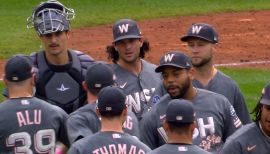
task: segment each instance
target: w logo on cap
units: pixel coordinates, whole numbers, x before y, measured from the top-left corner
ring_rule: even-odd
[[[166,63],[169,62],[171,62],[173,57],[174,57],[174,54],[168,54],[164,56],[164,59]]]
[[[192,33],[195,34],[193,33],[198,34],[199,34],[200,30],[201,30],[202,26],[200,26],[194,25],[196,26],[192,26]]]
[[[129,24],[123,24],[118,26],[120,32],[123,33],[125,32],[126,34],[128,32]]]

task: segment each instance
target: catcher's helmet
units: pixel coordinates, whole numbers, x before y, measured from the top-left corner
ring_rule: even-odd
[[[69,30],[70,26],[69,25],[69,21],[75,18],[75,13],[73,9],[65,7],[64,5],[59,2],[55,0],[48,0],[48,1],[40,3],[33,11],[33,12],[31,16],[27,18],[27,28],[31,28],[34,27],[38,34],[41,35],[47,34],[59,31],[62,31]]]

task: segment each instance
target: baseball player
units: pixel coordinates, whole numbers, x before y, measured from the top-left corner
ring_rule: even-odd
[[[137,139],[134,138],[130,135],[123,132],[122,128],[123,124],[126,119],[127,115],[126,96],[123,91],[123,90],[118,87],[108,86],[100,90],[98,97],[98,101],[96,110],[97,114],[101,116],[101,131],[92,135],[86,137],[74,143],[69,150],[67,154],[82,154],[91,153],[95,154],[106,153],[135,153],[142,154],[149,151],[151,149]]]
[[[254,114],[255,112],[255,122],[245,125],[241,128],[238,130],[228,138],[227,139],[225,144],[221,152],[221,154],[226,154],[230,153],[232,154],[236,153],[247,154],[268,154],[270,151],[270,84],[267,84],[265,88],[262,90],[262,94],[260,99],[257,105],[253,111]]]
[[[68,115],[60,108],[50,104],[33,96],[33,89],[35,82],[32,63],[29,57],[21,55],[16,55],[7,61],[5,68],[4,82],[9,92],[9,98],[0,104],[0,114],[1,112],[0,121],[0,153],[23,153],[27,154],[34,153],[54,153],[56,141],[60,141],[68,147],[69,145],[66,130],[65,123]]]
[[[107,52],[110,58],[114,63],[112,67],[114,71],[117,78],[117,84],[125,90],[130,105],[129,106],[139,119],[140,119],[143,112],[147,112],[151,106],[149,99],[155,90],[156,86],[162,81],[160,75],[155,73],[154,70],[156,66],[144,60],[145,53],[149,51],[149,42],[144,39],[136,22],[130,19],[121,19],[114,24],[112,29],[113,33],[113,39],[112,45],[107,47]]]
[[[38,70],[37,74],[36,89],[36,96],[62,108],[68,113],[70,113],[80,107],[83,106],[86,100],[86,93],[82,88],[81,84],[84,79],[84,75],[88,66],[92,64],[93,60],[92,58],[79,51],[68,49],[70,22],[75,16],[74,10],[65,6],[56,0],[48,0],[48,1],[40,3],[33,11],[32,15],[27,19],[28,23],[27,27],[29,28],[34,27],[42,43],[44,49],[31,55],[35,66]]]
[[[68,134],[70,143],[72,143],[80,139],[93,134],[100,130],[100,121],[98,116],[95,111],[96,111],[96,107],[97,97],[101,89],[107,86],[115,85],[115,77],[111,68],[108,64],[102,63],[96,63],[88,68],[83,86],[87,92],[87,96],[88,104],[82,107],[70,114],[67,123]],[[123,127],[124,132],[128,133],[139,138],[139,134],[138,121],[135,115],[132,111],[128,111],[128,115]]]
[[[236,82],[228,76],[221,72],[221,71],[214,67],[213,62],[213,55],[216,50],[216,46],[218,42],[218,35],[215,29],[211,25],[203,23],[195,23],[189,28],[186,35],[181,38],[182,42],[187,42],[187,46],[192,60],[192,64],[194,69],[194,77],[192,82],[193,86],[199,88],[208,90],[224,95],[234,107],[237,114],[239,118],[243,124],[251,123],[251,119],[243,96]],[[162,86],[156,90],[154,102],[159,99],[157,99],[159,95],[163,96],[166,92]]]
[[[170,154],[180,153],[187,154],[211,154],[195,145],[192,145],[192,138],[195,127],[195,114],[193,105],[191,101],[180,99],[174,99],[169,102],[168,107],[166,111],[166,118],[164,123],[163,124],[164,130],[165,130],[168,137],[168,143],[148,153],[151,154],[165,154],[163,153]]]
[[[234,109],[227,99],[222,95],[205,90],[192,87],[192,77],[191,61],[189,57],[179,51],[175,51],[165,54],[160,61],[160,65],[156,68],[155,72],[162,72],[163,79],[163,83],[168,94],[163,96],[160,100],[160,102],[153,106],[151,110],[143,116],[143,117],[140,123],[141,140],[153,149],[159,147],[167,142],[167,137],[162,124],[163,121],[166,117],[166,111],[168,103],[171,99],[177,99],[182,98],[191,101],[194,105],[196,116],[195,120],[198,127],[194,129],[193,139],[193,144],[197,145],[206,150],[214,153],[220,150],[226,139],[230,135],[242,125],[234,110]]]

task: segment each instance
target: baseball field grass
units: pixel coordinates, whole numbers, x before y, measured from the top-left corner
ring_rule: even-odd
[[[186,1],[182,0],[137,0],[133,1],[127,0],[59,0],[64,4],[73,8],[76,12],[76,19],[72,23],[72,28],[101,25],[111,23],[120,18],[131,18],[137,20],[144,20],[152,18],[157,18],[175,16],[197,15],[209,13],[230,12],[252,10],[261,10],[270,9],[270,0],[218,0],[190,0]],[[36,0],[29,0],[25,1],[17,0],[0,0],[1,3],[0,8],[0,59],[5,59],[15,54],[21,53],[28,54],[39,49],[41,45],[40,42],[33,29],[29,30],[26,27],[26,18],[31,15],[33,7],[37,5],[40,2]],[[224,72],[237,81],[243,93],[250,111],[253,109],[259,97],[262,87],[269,81],[270,71],[268,70],[247,69],[221,68]],[[0,89],[2,92],[3,86],[2,81],[0,84]],[[0,101],[4,100],[1,94],[0,96]]]

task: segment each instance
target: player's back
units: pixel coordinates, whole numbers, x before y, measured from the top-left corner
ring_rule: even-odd
[[[23,98],[9,99],[4,102],[0,104],[0,111],[1,115],[0,120],[0,145],[1,153],[15,153],[15,151],[18,153],[54,153],[55,146],[55,142],[59,141],[69,146],[66,133],[65,123],[67,115],[63,110],[56,106],[51,105],[44,101],[34,97],[27,98]]]
[[[94,153],[145,153],[150,151],[150,148],[138,140],[131,136],[129,134],[116,132],[109,131],[107,132],[99,132],[91,136],[89,136],[78,141],[74,143],[71,147],[68,152],[68,154],[73,154]]]
[[[187,144],[180,144],[174,143],[172,144],[166,144],[148,153],[149,154],[173,154],[177,153],[188,154],[210,154],[210,153],[202,149],[195,145]]]

